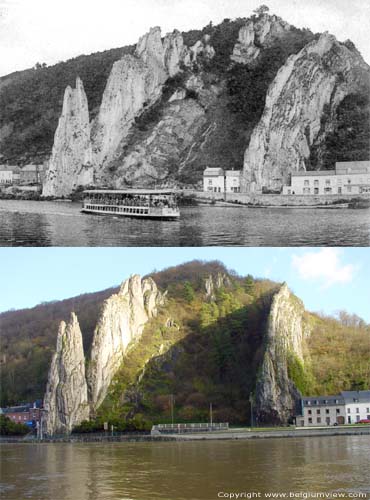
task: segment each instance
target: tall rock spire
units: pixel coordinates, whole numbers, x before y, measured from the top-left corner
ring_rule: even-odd
[[[273,297],[268,318],[264,342],[265,350],[256,385],[256,411],[260,422],[281,423],[286,423],[295,411],[296,404],[300,395],[293,382],[289,379],[288,370],[289,356],[294,355],[303,364],[303,346],[304,338],[309,334],[303,320],[304,308],[303,303],[290,292],[285,282]]]
[[[88,104],[87,99],[81,79],[77,77],[75,90],[68,86],[65,91],[62,112],[55,135],[52,153],[49,163],[43,188],[43,196],[60,196],[69,195],[71,191],[80,185],[85,186],[93,183],[94,174],[91,143]]]
[[[73,312],[67,325],[64,321],[61,322],[58,333],[56,351],[52,359],[44,401],[46,431],[48,434],[63,433],[70,433],[73,427],[85,420],[89,420],[89,410],[87,386],[85,374],[85,360],[82,340],[82,336],[77,317]]]
[[[138,275],[133,275],[121,285],[119,293],[113,295],[105,301],[102,313],[94,334],[91,352],[91,360],[88,375],[90,399],[94,410],[101,404],[105,397],[113,377],[122,363],[130,343],[137,340],[141,337],[145,325],[149,319],[157,314],[157,307],[162,299],[155,283],[151,278],[143,279]]]
[[[277,74],[267,93],[265,108],[261,120],[254,130],[244,160],[244,191],[259,192],[264,188],[271,190],[280,190],[284,184],[287,184],[291,173],[306,169],[306,164],[310,156],[312,144],[320,137],[325,140],[325,132],[322,128],[322,119],[324,114],[333,118],[337,107],[346,96],[359,91],[365,79],[368,79],[368,67],[358,52],[337,41],[334,36],[326,33],[307,45],[296,55],[291,55]]]

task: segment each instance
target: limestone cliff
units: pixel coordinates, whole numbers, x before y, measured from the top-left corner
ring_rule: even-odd
[[[289,356],[294,355],[303,363],[303,351],[304,339],[308,335],[308,331],[303,320],[304,308],[303,303],[290,292],[287,285],[283,284],[273,298],[268,318],[264,342],[264,352],[262,365],[258,374],[256,389],[256,412],[259,422],[280,423],[287,423],[295,410],[296,402],[299,398],[299,393],[294,384],[288,377],[288,364]]]
[[[210,274],[205,280],[204,283],[206,293],[205,295],[207,299],[211,301],[215,300],[216,296],[216,291],[224,287],[230,286],[231,284],[230,278],[224,273],[219,272],[215,275]]]
[[[85,360],[82,340],[82,336],[77,317],[73,312],[72,314],[69,323],[61,322],[58,333],[56,351],[52,359],[44,401],[46,431],[48,434],[61,433],[69,433],[74,426],[89,418],[89,410],[87,386],[85,375]]]
[[[143,110],[151,105],[160,97],[163,85],[167,79],[180,71],[180,64],[184,56],[185,52],[182,36],[178,31],[168,34],[162,43],[160,28],[156,27],[139,39],[134,56],[126,56],[114,64],[104,92],[98,116],[93,127],[93,139],[96,162],[100,170],[113,159],[121,142],[124,142],[135,119]]]
[[[166,106],[160,119],[143,139],[133,145],[125,155],[114,174],[114,184],[117,189],[126,185],[150,186],[160,182],[165,182],[169,175],[178,170],[182,160],[190,150],[194,140],[194,135],[200,134],[206,121],[204,108],[194,99],[176,99]]]
[[[258,57],[263,49],[264,48],[273,44],[274,40],[283,36],[286,32],[291,30],[291,26],[280,18],[274,15],[272,16],[265,14],[256,20],[250,20],[240,29],[239,33],[238,42],[235,44],[231,58],[235,62],[242,64],[252,64]]]
[[[53,148],[51,157],[48,164],[45,181],[43,187],[43,196],[60,196],[69,195],[73,189],[80,185],[85,186],[93,183],[94,177],[92,150],[90,138],[90,132],[89,115],[87,99],[81,79],[77,77],[75,90],[68,86],[65,91],[62,112],[55,135]]]
[[[287,183],[292,172],[306,169],[306,164],[310,154],[310,148],[321,132],[321,121],[324,113],[333,115],[340,102],[349,94],[358,92],[363,84],[364,79],[368,78],[368,67],[358,52],[349,44],[339,43],[334,36],[325,33],[302,49],[297,55],[290,56],[284,66],[280,69],[267,94],[265,107],[262,118],[253,132],[244,160],[244,190],[253,192],[265,189],[279,191],[283,185]]]
[[[162,302],[162,296],[151,278],[143,279],[138,275],[133,275],[121,285],[120,291],[105,301],[100,319],[94,333],[88,374],[89,392],[93,412],[101,404],[105,397],[111,381],[122,362],[123,358],[132,342],[139,339],[148,320],[157,314],[157,306]]]

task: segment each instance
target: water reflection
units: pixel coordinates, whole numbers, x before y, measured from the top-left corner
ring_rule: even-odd
[[[337,491],[370,493],[368,477],[370,472],[368,457],[370,453],[370,442],[368,436],[338,436],[332,437],[289,439],[274,439],[243,441],[140,443],[110,444],[82,444],[2,445],[2,498],[12,500],[26,498],[41,500],[80,500],[153,499],[189,500],[217,499],[218,491],[291,492],[329,492]]]
[[[65,203],[0,200],[0,245],[5,246],[13,245],[94,246],[227,246],[235,245],[254,246],[368,246],[370,242],[370,210],[294,209],[255,209],[243,207],[217,207],[211,206],[183,207],[180,221],[156,221],[81,214],[79,204]]]

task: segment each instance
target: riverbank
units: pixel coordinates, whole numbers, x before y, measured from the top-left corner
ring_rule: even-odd
[[[352,195],[292,195],[270,194],[225,193],[218,193],[186,190],[183,194],[187,197],[193,197],[196,201],[210,204],[235,206],[236,205],[244,205],[249,207],[262,208],[334,208],[346,208],[361,201],[360,205],[370,203],[370,194]]]
[[[0,438],[0,443],[86,443],[133,442],[153,442],[176,441],[220,440],[244,440],[257,439],[280,438],[296,438],[305,437],[366,435],[370,436],[370,425],[360,426],[357,427],[347,426],[307,428],[267,429],[252,429],[248,428],[232,429],[225,431],[201,432],[197,433],[152,435],[148,434],[133,435],[125,434],[120,435],[98,434],[88,434],[80,435],[60,436],[52,438],[45,438],[41,441],[35,438],[13,437],[4,436]]]

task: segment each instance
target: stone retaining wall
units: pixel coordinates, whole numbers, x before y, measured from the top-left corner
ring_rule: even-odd
[[[361,199],[370,200],[370,194],[354,195],[291,195],[269,194],[226,193],[217,193],[187,190],[184,194],[193,196],[197,199],[212,200],[221,200],[229,202],[235,202],[248,205],[268,207],[279,206],[322,206],[343,203],[347,203],[353,200]]]

